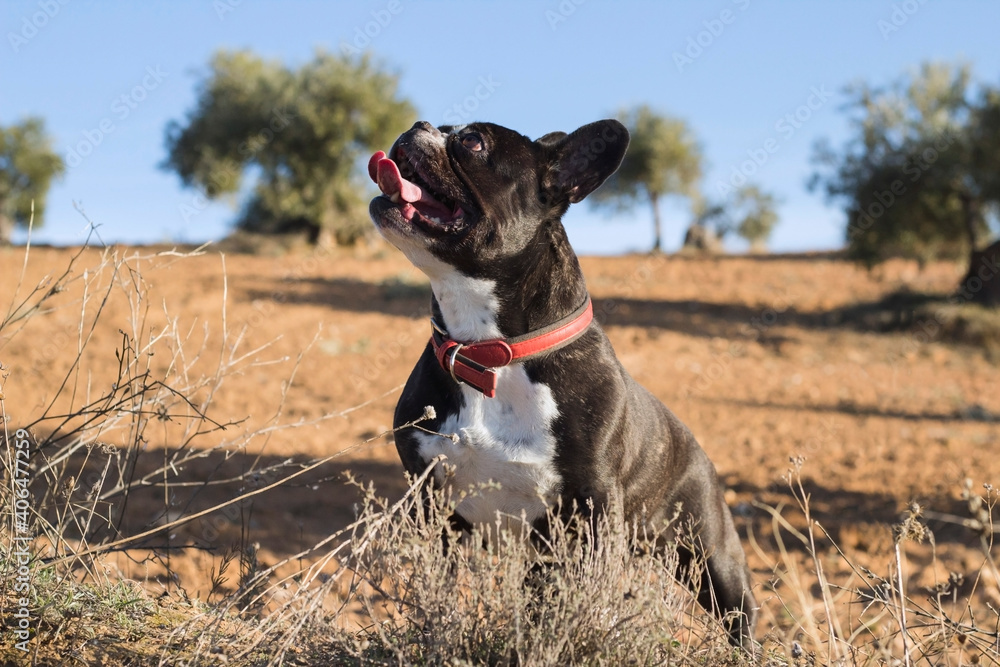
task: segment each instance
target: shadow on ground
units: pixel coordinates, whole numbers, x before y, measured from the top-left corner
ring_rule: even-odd
[[[348,474],[361,485],[373,485],[378,496],[394,500],[401,498],[408,486],[400,463],[368,459],[353,459],[341,462],[335,460],[269,489],[168,531],[136,541],[130,547],[163,552],[194,548],[220,556],[234,548],[253,543],[279,556],[288,556],[310,547],[353,522],[362,491],[346,479]],[[312,463],[306,459],[217,452],[188,462],[171,474],[168,483],[149,486],[135,485],[126,493],[95,504],[98,516],[115,516],[116,529],[98,528],[100,520],[93,520],[88,542],[92,544],[136,535],[179,518],[190,516],[285,479]],[[98,478],[108,461],[108,453],[94,451],[85,464],[81,459],[71,463],[60,483],[66,489],[66,479],[80,480],[71,495],[62,494],[54,506],[37,508],[50,522],[71,503],[84,519],[92,496],[86,482]],[[169,453],[157,448],[143,452],[130,479],[138,480],[163,463]],[[114,471],[103,485],[103,494],[119,480]],[[64,535],[71,540],[80,537],[71,524]],[[112,472],[118,468],[117,459],[112,459]],[[43,494],[38,487],[34,495],[40,499]],[[51,480],[35,479],[39,485]]]
[[[842,400],[834,404],[784,404],[771,401],[762,402],[734,399],[717,399],[710,397],[700,397],[703,402],[729,405],[755,409],[772,409],[796,412],[804,411],[852,416],[887,418],[917,422],[927,420],[933,421],[952,422],[1000,423],[1000,414],[994,414],[977,405],[962,407],[949,412],[935,412],[927,411],[919,412],[894,409],[884,409],[868,405],[864,405],[848,400]]]
[[[378,495],[392,501],[401,498],[407,487],[400,463],[356,458],[346,462],[333,462],[169,531],[170,539],[163,533],[135,542],[133,548],[165,551],[186,548],[204,550],[217,556],[252,542],[281,558],[311,547],[354,521],[362,495],[358,486],[347,481],[347,472],[361,485],[373,484]],[[118,538],[136,535],[167,522],[221,505],[236,497],[270,485],[305,467],[310,461],[240,454],[225,456],[219,452],[190,462],[171,478],[167,489],[160,485],[132,488],[127,496],[113,497],[113,514],[118,518],[116,535],[107,530],[91,532],[89,542],[96,545],[102,538]],[[814,518],[837,540],[844,529],[855,530],[860,516],[865,523],[888,526],[899,521],[904,508],[892,493],[868,493],[829,487],[808,477],[802,483]],[[733,513],[754,525],[756,534],[770,534],[773,529],[770,514],[748,502],[753,498],[770,507],[782,507],[795,525],[802,519],[796,500],[787,486],[774,483],[762,489],[735,478],[726,481],[740,499]],[[934,532],[938,543],[974,544],[976,539],[965,527],[947,524]],[[146,452],[133,478],[140,478],[165,458],[163,450]],[[962,503],[952,498],[927,499],[935,511],[962,515]],[[104,467],[107,455],[92,455],[83,470],[70,469],[80,481]],[[70,500],[79,508],[88,507],[88,489],[79,484],[73,496],[58,503],[62,508]],[[57,507],[39,508],[52,521]],[[98,503],[98,514],[108,514],[108,504]],[[67,530],[67,538],[79,537]]]
[[[810,516],[819,526],[820,536],[824,532],[841,548],[854,551],[879,552],[891,548],[893,527],[900,524],[907,514],[908,507],[890,493],[876,492],[862,492],[827,486],[811,477],[801,479],[802,491],[794,494],[787,484],[773,484],[764,489],[736,480],[727,486],[741,498],[755,498],[756,502],[777,512],[797,530],[802,531],[806,528],[804,515],[798,500],[803,494],[807,497]],[[968,516],[968,509],[963,501],[950,497],[923,498],[923,510],[929,513],[919,519],[933,531],[935,543],[941,546],[950,544],[976,549],[980,543],[979,535],[960,522]],[[807,545],[773,520],[773,512],[745,501],[733,507],[741,534],[745,538],[751,526],[758,539],[774,540],[775,529],[781,531],[784,548],[796,552],[806,552]]]
[[[604,326],[632,326],[701,338],[752,339],[765,344],[779,345],[789,339],[781,330],[788,327],[817,330],[845,329],[874,332],[923,331],[932,326],[932,336],[954,342],[975,344],[1000,343],[1000,315],[995,310],[965,305],[961,311],[950,303],[948,295],[898,291],[877,300],[855,303],[825,311],[801,311],[793,307],[778,310],[771,305],[757,306],[729,302],[719,303],[693,299],[679,300],[606,297],[594,299],[595,318]],[[330,279],[301,279],[288,282],[280,297],[282,303],[318,305],[345,312],[375,313],[419,319],[427,317],[431,295],[428,284],[391,278],[376,283],[350,277]],[[274,292],[248,290],[243,295],[250,301],[274,299]],[[948,321],[937,322],[946,311]]]
[[[426,317],[429,310],[431,292],[429,284],[408,282],[395,278],[374,282],[350,278],[320,279],[309,278],[287,281],[279,299],[284,304],[316,305],[325,306],[337,311],[365,313],[377,313],[396,316],[403,316],[416,319]],[[248,301],[275,299],[275,293],[267,290],[247,290],[243,293]]]

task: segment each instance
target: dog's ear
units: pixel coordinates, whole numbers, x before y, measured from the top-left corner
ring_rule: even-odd
[[[551,146],[556,144],[568,136],[566,132],[558,131],[545,134],[535,141],[537,143],[544,146]]]
[[[550,155],[548,170],[542,180],[542,188],[551,201],[567,201],[574,203],[581,201],[603,183],[620,165],[629,143],[629,132],[618,120],[602,120],[584,126],[568,135],[556,132],[548,134],[537,141]]]

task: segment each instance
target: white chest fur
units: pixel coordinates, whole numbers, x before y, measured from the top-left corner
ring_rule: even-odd
[[[447,417],[439,431],[444,434],[457,434],[458,440],[420,433],[420,453],[427,460],[442,454],[448,458],[445,464],[454,471],[447,478],[441,465],[435,473],[439,482],[450,484],[457,494],[468,492],[457,508],[458,513],[471,523],[493,525],[499,520],[503,525],[523,518],[529,523],[542,516],[554,502],[559,491],[560,479],[554,464],[555,442],[551,427],[559,412],[549,386],[531,381],[522,366],[511,366],[499,370],[497,396],[489,400],[470,387],[462,386],[466,405],[457,413]],[[497,486],[482,487],[489,482],[496,482]]]
[[[457,436],[457,442],[450,438],[423,433],[418,434],[420,454],[426,461],[443,454],[447,460],[435,472],[438,482],[450,485],[457,494],[466,494],[457,507],[458,513],[470,523],[494,525],[499,518],[503,525],[523,518],[529,523],[542,516],[558,496],[561,482],[554,463],[555,443],[552,426],[559,410],[550,388],[546,384],[532,382],[523,367],[515,364],[498,370],[496,398],[488,399],[471,387],[460,385],[465,404],[459,411],[446,417],[439,430],[442,434]],[[501,335],[496,319],[499,306],[493,281],[466,276],[418,246],[410,243],[399,245],[412,262],[427,275],[449,334],[458,341],[474,341],[496,338]],[[454,472],[447,475],[445,466]]]

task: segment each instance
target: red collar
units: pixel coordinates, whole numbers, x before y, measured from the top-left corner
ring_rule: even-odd
[[[435,355],[442,368],[448,372],[456,382],[463,382],[479,390],[488,398],[495,398],[497,381],[496,369],[561,347],[573,341],[584,332],[593,319],[593,308],[589,295],[584,304],[569,315],[546,327],[514,338],[489,340],[467,343],[461,343],[453,340],[432,320],[434,328],[431,340]]]

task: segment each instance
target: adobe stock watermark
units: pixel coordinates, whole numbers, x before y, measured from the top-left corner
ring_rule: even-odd
[[[888,19],[879,19],[876,24],[881,34],[884,41],[888,41],[890,35],[898,31],[926,4],[927,0],[905,0],[898,4],[894,3]]]
[[[611,317],[618,312],[622,304],[622,300],[630,299],[653,280],[657,272],[667,261],[665,255],[650,255],[633,269],[627,278],[616,280],[611,290],[615,293],[615,296],[602,299],[594,306],[594,318],[603,325],[608,324]]]
[[[37,4],[38,10],[22,17],[18,32],[8,31],[7,37],[13,51],[17,53],[58,15],[62,7],[67,4],[70,0],[40,0]]]
[[[358,55],[365,49],[388,27],[395,17],[402,13],[405,8],[400,0],[389,0],[385,7],[371,12],[372,20],[368,21],[361,26],[357,26],[354,31],[350,42],[341,41],[341,51],[346,56],[353,56]]]
[[[564,166],[566,171],[577,175],[582,174],[606,151],[610,148],[628,140],[627,132],[621,132],[621,126],[616,127],[605,123],[599,135],[592,136],[588,143],[576,146],[573,153]],[[543,192],[540,196],[542,201],[546,203],[551,203],[548,198],[548,194]]]
[[[552,31],[556,30],[560,24],[564,22],[577,11],[578,7],[585,3],[587,0],[561,0],[555,9],[548,9],[545,13],[545,17]]]
[[[895,352],[890,353],[887,361],[894,370],[901,360],[905,360],[922,346],[934,340],[945,326],[953,319],[955,313],[943,307],[935,309],[930,317],[922,320],[916,324],[917,331],[911,333]],[[1000,257],[995,252],[991,257],[982,256],[975,274],[967,277],[960,286],[959,290],[946,301],[949,307],[973,302],[976,296],[986,285],[1000,276]]]
[[[672,57],[679,73],[683,73],[685,68],[691,65],[705,53],[722,35],[725,31],[726,27],[735,23],[738,13],[729,8],[725,8],[715,17],[702,22],[703,29],[688,37],[686,45],[683,51],[674,51]],[[740,12],[746,11],[751,4],[751,0],[732,0],[732,4],[736,5]]]
[[[472,95],[467,96],[460,102],[450,107],[443,112],[443,118],[448,124],[459,125],[472,120],[472,115],[479,107],[481,103],[489,99],[501,84],[490,75],[478,77],[478,84],[475,88]]]
[[[815,454],[822,451],[829,451],[835,448],[843,442],[843,437],[840,432],[844,429],[843,424],[839,423],[834,416],[824,416],[820,421],[821,428],[817,431],[810,431],[808,437],[799,449],[799,451],[804,451],[808,454]]]
[[[11,481],[14,501],[14,533],[11,546],[11,558],[15,567],[13,591],[17,597],[12,600],[8,608],[13,608],[13,619],[4,624],[11,628],[16,639],[15,648],[25,653],[29,651],[28,645],[31,635],[31,626],[37,620],[32,617],[30,606],[33,596],[30,546],[33,540],[31,525],[32,506],[29,488],[30,478],[30,438],[28,432],[23,429],[17,429],[13,443]]]
[[[894,180],[886,190],[872,192],[873,200],[867,207],[857,212],[857,215],[848,228],[848,235],[852,240],[865,233],[907,192],[907,180],[901,177]],[[903,165],[902,174],[907,177],[911,184],[916,183],[929,170],[944,152],[958,140],[958,136],[946,131],[937,136],[932,146],[926,148],[918,154],[910,156]]]
[[[698,377],[681,389],[681,396],[685,398],[701,394],[707,390],[716,382],[729,374],[733,361],[746,353],[746,343],[732,340],[725,350],[714,355],[713,359],[704,368],[697,371]],[[779,322],[780,316],[788,310],[789,302],[785,294],[779,294],[768,307],[763,309],[747,323],[740,327],[739,334],[747,340],[757,341]]]
[[[243,0],[213,0],[213,8],[217,14],[217,18],[221,21],[225,20],[226,15],[230,14],[243,3]]]
[[[248,330],[255,329],[274,317],[277,305],[285,304],[288,299],[288,292],[280,287],[272,291],[269,296],[254,299],[252,303],[252,312],[243,322],[243,327]],[[283,276],[283,281],[300,281],[316,275],[318,269],[330,261],[334,253],[334,248],[321,245],[316,245],[311,253],[299,259],[292,269]]]
[[[410,315],[417,321],[410,329],[400,327],[397,334],[390,342],[379,344],[377,353],[365,355],[365,367],[359,372],[353,373],[351,377],[352,386],[360,395],[364,395],[388,368],[397,368],[398,373],[401,369],[404,373],[407,366],[399,367],[399,361],[415,342],[427,339],[426,323],[427,309],[422,307]]]
[[[783,115],[773,125],[776,135],[768,137],[760,146],[746,150],[748,158],[732,168],[727,181],[717,181],[716,187],[720,196],[726,197],[747,183],[749,178],[756,174],[780,148],[783,143],[791,139],[803,125],[833,97],[834,93],[828,90],[825,85],[810,87],[810,92],[803,103],[790,112]]]
[[[267,124],[236,147],[243,161],[250,161],[261,150],[273,141],[276,135],[288,128],[296,118],[296,114],[286,107],[273,109]],[[243,170],[242,164],[234,160],[226,160],[224,168],[212,173],[207,190],[224,191],[239,179]],[[210,203],[210,198],[205,192],[197,191],[189,201],[178,204],[178,211],[184,223],[188,222],[207,208]]]
[[[768,484],[767,491],[771,493],[780,493],[787,492],[789,484],[793,482],[794,476],[802,467],[809,455],[841,448],[844,442],[843,430],[844,426],[835,416],[825,416],[820,419],[819,428],[808,430],[806,439],[796,448],[795,453],[789,456],[790,469],[778,479]]]
[[[620,144],[623,140],[627,140],[627,134],[614,126],[605,124],[599,136],[592,137],[588,143],[577,147],[570,160],[567,169],[577,174],[585,172],[590,166],[595,161],[609,148]]]
[[[158,66],[146,66],[145,74],[140,83],[128,91],[115,98],[110,105],[110,110],[114,117],[105,117],[99,121],[97,127],[82,132],[82,139],[78,141],[67,151],[65,161],[68,167],[72,169],[78,166],[110,135],[117,129],[115,118],[119,122],[124,122],[152,92],[157,89],[168,75]]]

